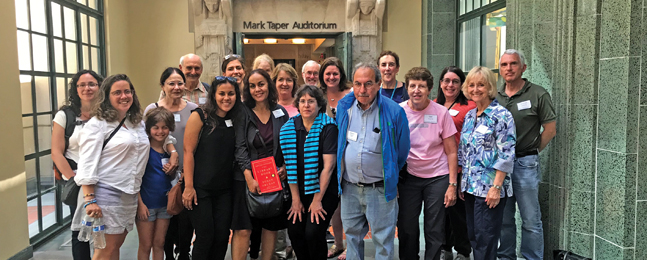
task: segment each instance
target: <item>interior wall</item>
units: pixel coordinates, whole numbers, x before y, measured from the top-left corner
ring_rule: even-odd
[[[31,250],[29,239],[26,197],[26,188],[24,162],[23,140],[21,114],[21,106],[20,91],[17,46],[15,5],[13,1],[4,1],[3,6],[0,10],[0,46],[0,72],[0,76],[5,83],[0,96],[3,112],[0,128],[4,132],[0,137],[0,141],[6,149],[0,149],[0,154],[3,169],[0,173],[0,228],[0,259],[8,259],[20,253],[21,257],[31,257]]]
[[[128,0],[104,0],[106,41],[107,73],[108,75],[122,73],[129,75],[129,43],[128,10]]]
[[[189,33],[188,20],[188,2],[173,0],[139,0],[135,1],[119,0],[109,0],[113,5],[109,8],[113,8],[113,15],[109,21],[111,26],[107,41],[112,44],[110,48],[110,74],[119,73],[127,73],[136,89],[139,100],[143,107],[158,100],[160,91],[159,78],[163,70],[167,67],[177,67],[181,56],[194,51],[194,38],[193,33]]]
[[[320,56],[313,54],[314,45],[310,44],[246,44],[244,47],[244,53],[245,65],[250,71],[252,68],[254,59],[259,55],[264,53],[267,54],[274,59],[294,59],[296,66],[295,68],[298,75],[298,79],[297,83],[300,85],[304,84],[301,74],[302,65],[307,61],[312,59],[318,61]]]
[[[421,58],[422,52],[422,37],[421,33],[422,29],[422,4],[421,0],[410,0],[405,3],[402,1],[387,1],[387,7],[385,12],[386,20],[386,31],[383,32],[383,49],[396,52],[400,58],[400,71],[397,76],[397,80],[404,81],[404,74],[413,67],[422,66],[422,62]],[[447,0],[439,0],[442,1],[449,1]]]

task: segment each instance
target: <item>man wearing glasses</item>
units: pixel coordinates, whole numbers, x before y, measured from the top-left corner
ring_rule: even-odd
[[[200,80],[203,70],[203,65],[201,57],[197,55],[193,54],[186,54],[180,58],[179,68],[184,73],[186,78],[185,87],[185,93],[183,97],[186,100],[196,104],[201,105],[206,102],[207,93],[210,87],[208,83],[201,82]],[[164,93],[163,90],[160,94],[160,100],[164,98]]]

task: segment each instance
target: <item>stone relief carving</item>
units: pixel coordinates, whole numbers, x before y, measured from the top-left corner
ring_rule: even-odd
[[[203,58],[203,73],[201,79],[209,84],[214,77],[221,74],[220,64],[223,58],[228,54],[232,53],[232,5],[231,0],[189,0],[192,1],[193,10],[192,10],[194,22],[194,37],[195,53]]]
[[[347,4],[346,8],[347,18],[350,19],[353,42],[352,41],[353,64],[360,62],[375,62],[382,49],[382,21],[386,5],[386,0],[347,0]]]

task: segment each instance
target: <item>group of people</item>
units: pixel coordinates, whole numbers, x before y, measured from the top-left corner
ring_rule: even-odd
[[[521,77],[526,68],[524,54],[511,48],[501,56],[499,73],[505,82],[497,89],[497,76],[488,68],[476,66],[466,74],[458,67],[446,67],[440,74],[436,100],[429,99],[435,80],[429,70],[419,66],[407,71],[404,83],[395,79],[401,64],[396,52],[383,51],[376,63],[358,63],[348,79],[341,61],[334,57],[306,62],[300,70],[305,85],[298,87],[299,74],[290,64],[275,64],[269,55],[258,56],[248,71],[240,55],[227,55],[222,62],[222,75],[207,83],[201,82],[202,58],[191,53],[180,58],[179,66],[163,70],[159,83],[161,90],[159,100],[142,109],[135,88],[126,74],[113,75],[104,79],[94,71],[82,70],[72,78],[66,104],[55,115],[52,133],[52,158],[63,179],[81,186],[76,204],[69,205],[72,213],[72,247],[74,259],[90,259],[90,245],[77,239],[84,215],[105,220],[106,248],[95,248],[92,259],[116,259],[128,232],[136,225],[139,237],[138,259],[190,259],[224,259],[231,240],[231,257],[236,260],[251,258],[272,259],[277,247],[293,249],[298,259],[364,259],[364,237],[370,231],[376,250],[374,259],[394,259],[394,240],[398,229],[399,259],[419,259],[419,214],[424,213],[424,259],[454,259],[453,250],[459,252],[455,259],[498,259],[516,259],[516,239],[514,217],[517,204],[523,221],[521,252],[526,259],[543,259],[543,233],[537,192],[540,179],[538,154],[555,135],[556,116],[547,90]],[[263,196],[252,163],[272,157],[282,186],[277,210],[269,206],[260,211],[249,196]],[[174,217],[167,213],[167,194],[173,185],[182,185],[182,203],[185,209]],[[326,235],[331,224],[335,243],[328,249]]]

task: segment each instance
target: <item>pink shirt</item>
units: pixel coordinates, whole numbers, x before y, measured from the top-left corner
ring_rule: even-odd
[[[406,114],[409,122],[411,147],[407,161],[407,169],[410,174],[422,178],[431,178],[444,175],[449,174],[448,160],[444,150],[443,140],[452,136],[457,133],[453,120],[447,109],[442,105],[430,101],[429,105],[422,111],[415,111],[410,108],[407,101],[400,103]]]
[[[295,115],[299,114],[298,109],[293,105],[289,105],[287,106],[283,106],[287,111],[288,112],[288,116],[291,117],[295,116]]]

